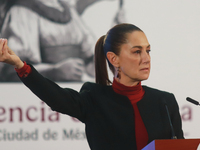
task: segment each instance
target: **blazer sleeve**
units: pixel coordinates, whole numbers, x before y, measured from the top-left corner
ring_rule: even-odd
[[[20,78],[23,83],[37,96],[49,106],[50,106],[52,110],[65,114],[69,115],[78,119],[82,122],[85,122],[86,117],[87,103],[87,90],[82,90],[82,92],[78,92],[72,89],[68,88],[62,88],[58,85],[50,80],[44,77],[40,74],[37,71],[34,67],[30,65],[32,70],[30,74],[25,78]],[[84,86],[81,88],[84,89]]]

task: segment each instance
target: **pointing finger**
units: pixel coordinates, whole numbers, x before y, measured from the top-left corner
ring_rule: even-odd
[[[4,41],[3,44],[3,46],[2,53],[5,54],[8,52],[7,39],[2,40]]]
[[[2,50],[3,46],[3,39],[0,39],[0,50]]]

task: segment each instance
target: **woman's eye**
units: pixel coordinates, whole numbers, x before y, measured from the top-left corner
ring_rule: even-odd
[[[147,53],[150,53],[151,51],[152,50],[147,50]]]
[[[140,54],[141,52],[141,50],[138,50],[133,53]]]

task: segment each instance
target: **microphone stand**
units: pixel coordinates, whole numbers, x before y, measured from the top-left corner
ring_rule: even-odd
[[[175,134],[173,126],[171,120],[168,108],[166,101],[163,99],[162,100],[165,106],[168,118],[171,130],[171,133],[172,135],[171,139],[177,139],[176,135]]]
[[[167,114],[169,121],[171,129],[172,137],[171,139],[177,139],[177,137],[175,135],[174,129],[171,121],[168,109],[167,105],[165,103],[165,109],[166,107]]]

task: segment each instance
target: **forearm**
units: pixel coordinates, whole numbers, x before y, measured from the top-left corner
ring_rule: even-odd
[[[22,61],[16,64],[17,65],[12,65],[4,64],[1,70],[0,75],[0,81],[7,82],[13,82],[20,81],[16,73],[15,69],[19,69],[23,67],[24,63]],[[53,78],[54,72],[53,74],[54,70],[54,69],[53,65],[47,64],[37,64],[39,65],[34,65],[35,68],[44,76],[52,80],[56,77],[54,76]]]
[[[34,67],[31,67],[31,73],[25,78],[20,78],[23,83],[36,95],[54,110],[62,113],[67,114],[73,117],[75,117],[82,121],[83,121],[83,118],[84,114],[83,110],[85,110],[84,107],[83,101],[80,94],[77,92],[71,89],[66,89],[62,88],[58,85],[50,80],[44,77],[36,71]]]
[[[95,77],[95,71],[94,62],[92,61],[86,65],[85,68],[88,75],[92,77]]]
[[[41,64],[37,64],[33,65],[40,74],[47,78],[51,80],[56,80],[55,71],[55,65],[54,64],[40,63]]]

